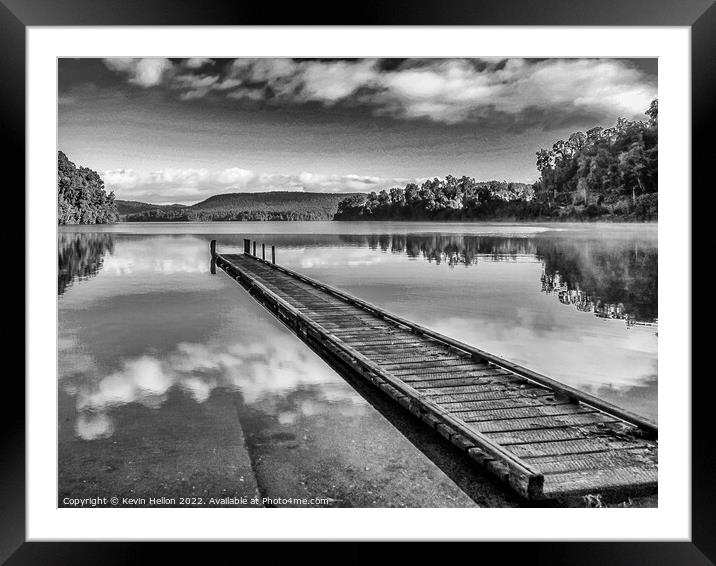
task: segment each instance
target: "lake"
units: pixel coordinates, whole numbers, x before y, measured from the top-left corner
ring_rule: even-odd
[[[127,223],[59,228],[58,333],[59,505],[68,497],[104,494],[140,498],[130,505],[206,505],[243,506],[263,501],[264,506],[424,506],[519,505],[517,500],[482,479],[465,481],[465,472],[446,469],[411,427],[356,384],[348,383],[223,273],[210,274],[209,241],[216,238],[219,252],[242,251],[244,237],[277,248],[277,262],[347,291],[413,321],[540,372],[651,419],[657,419],[657,225],[609,224],[496,224],[377,222],[249,222],[241,223]]]

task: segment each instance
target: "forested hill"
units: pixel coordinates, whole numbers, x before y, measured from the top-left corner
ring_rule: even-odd
[[[184,205],[175,204],[169,205],[159,205],[135,201],[116,200],[117,210],[121,218],[129,214],[145,212],[151,210],[159,208],[161,209],[186,208]]]
[[[113,192],[107,194],[104,188],[104,182],[96,171],[86,167],[78,167],[60,150],[58,156],[58,206],[57,210],[58,224],[91,224],[112,223],[117,221],[118,215]]]
[[[641,221],[656,220],[658,215],[658,103],[656,98],[645,112],[647,120],[631,121],[619,118],[613,127],[605,128],[597,126],[583,132],[575,132],[566,139],[555,142],[551,148],[538,150],[536,164],[541,177],[533,186],[503,182],[478,182],[473,178],[448,176],[443,179],[429,179],[420,185],[410,183],[404,187],[345,198],[339,205],[335,220],[373,220],[392,219],[415,220],[635,220]]]
[[[174,205],[155,205],[133,201],[116,201],[123,221],[214,221],[259,220],[332,220],[337,211],[339,202],[348,197],[354,197],[358,193],[323,193],[275,191],[254,193],[231,193],[212,196],[201,202],[190,206]]]

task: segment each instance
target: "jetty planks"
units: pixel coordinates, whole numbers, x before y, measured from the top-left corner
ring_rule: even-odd
[[[616,491],[623,494],[657,492],[657,429],[656,424],[545,376],[401,318],[349,294],[274,263],[275,253],[272,247],[272,262],[254,256],[246,246],[244,254],[217,254],[212,243],[212,256],[217,266],[243,286],[255,298],[313,348],[364,377],[529,500]]]

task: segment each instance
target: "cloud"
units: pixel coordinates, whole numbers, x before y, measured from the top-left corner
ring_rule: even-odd
[[[331,105],[353,96],[359,89],[376,85],[380,76],[379,61],[375,59],[314,61],[276,58],[260,58],[258,59],[236,59],[226,68],[226,80],[236,82],[243,87],[227,94],[234,99],[245,98],[256,99],[257,92],[263,99],[287,103],[302,103],[315,101]]]
[[[312,102],[328,106],[339,104],[366,107],[374,114],[409,120],[422,119],[449,124],[480,121],[495,115],[529,118],[536,116],[577,116],[603,117],[612,120],[618,116],[630,118],[643,117],[643,113],[657,93],[656,80],[622,59],[509,59],[492,57],[479,59],[408,59],[396,64],[377,59],[331,60],[299,60],[280,58],[235,59],[220,65],[209,59],[189,59],[178,65],[183,71],[179,74],[168,59],[108,59],[104,62],[110,69],[128,75],[130,83],[145,87],[161,84],[177,92],[180,100],[195,100],[209,97],[265,103],[271,105],[294,105]],[[212,64],[212,75],[203,71]]]
[[[308,62],[298,64],[295,71],[291,76],[281,94],[295,97],[298,101],[320,101],[329,105],[353,95],[359,88],[379,86],[380,74],[377,69],[377,61],[368,59],[355,62]],[[275,81],[268,81],[268,86],[276,89]]]
[[[100,172],[106,187],[115,192],[117,198],[127,200],[138,200],[155,203],[170,203],[189,204],[201,201],[213,195],[229,192],[297,191],[318,192],[364,192],[377,191],[403,185],[415,179],[401,178],[388,178],[352,174],[342,175],[330,175],[305,172],[295,175],[260,173],[251,170],[234,167],[219,170],[197,169],[166,169],[148,172],[126,169],[109,170]]]
[[[173,82],[173,88],[183,90],[180,96],[181,100],[189,100],[204,97],[211,89],[215,85],[219,82],[220,78],[218,75],[196,75],[188,73],[180,75],[174,77]]]
[[[213,65],[214,61],[209,58],[191,58],[184,61],[184,67],[191,69],[197,69],[209,65]]]
[[[402,69],[381,75],[380,88],[363,95],[363,100],[374,105],[378,113],[397,116],[409,119],[422,118],[448,123],[471,121],[478,122],[487,115],[496,113],[517,116],[539,109],[547,113],[555,111],[563,115],[578,112],[604,116],[625,116],[631,118],[641,116],[656,94],[656,86],[646,79],[641,72],[618,60],[580,59],[563,60],[553,59],[536,62],[524,59],[510,59],[505,62],[488,62],[484,67],[475,65],[469,60],[459,59],[438,62],[421,67]]]
[[[174,68],[170,60],[165,58],[109,58],[103,60],[104,64],[111,70],[126,74],[129,78],[129,82],[145,88],[158,85],[162,83],[166,73]]]

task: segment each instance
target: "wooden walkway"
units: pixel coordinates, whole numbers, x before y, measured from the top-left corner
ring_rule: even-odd
[[[217,255],[212,241],[212,255],[217,266],[222,269],[311,347],[367,379],[529,500],[574,495],[592,494],[615,490],[627,496],[657,492],[657,425],[542,375],[398,317],[349,294],[278,265],[252,256],[247,243],[244,254]]]

